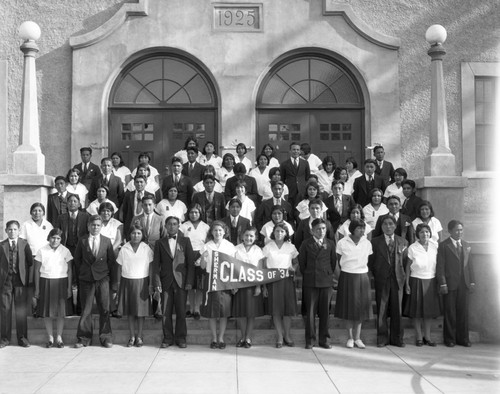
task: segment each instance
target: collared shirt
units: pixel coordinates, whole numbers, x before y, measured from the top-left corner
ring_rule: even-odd
[[[367,174],[365,174],[365,178],[367,182],[370,182],[370,177],[372,181],[373,179],[374,181],[374,175],[371,175],[371,176]]]
[[[58,192],[58,197],[62,197],[62,198],[66,199],[68,193],[69,192],[65,191],[61,193]]]
[[[323,239],[319,239],[315,236],[313,236],[313,237],[315,241],[318,245],[320,247],[322,247],[324,243],[324,237]]]
[[[75,212],[68,211],[68,213],[71,219],[77,219],[78,211],[73,211]]]
[[[48,220],[43,219],[40,226],[31,219],[30,219],[22,224],[20,234],[19,233],[20,238],[26,239],[31,249],[33,256],[35,256],[39,249],[47,243],[47,238],[49,233],[53,228],[52,224],[47,221]]]
[[[354,242],[349,236],[346,236],[337,242],[336,251],[337,254],[341,255],[340,263],[341,271],[355,274],[368,273],[368,258],[372,253],[372,243],[365,237],[361,238],[357,245]]]
[[[458,248],[458,246],[462,246],[462,244],[461,240],[456,240],[450,237],[451,241],[452,241],[455,248]]]
[[[209,193],[206,191],[205,190],[206,197],[209,202],[213,202],[214,198],[214,192]]]
[[[384,235],[386,244],[387,244],[388,246],[391,239],[394,243],[394,235],[390,236],[389,236],[385,234]]]
[[[280,199],[273,197],[273,205],[277,205],[281,206],[281,201],[282,201],[280,197]]]
[[[72,260],[73,258],[69,250],[65,246],[59,245],[56,249],[52,249],[48,244],[40,248],[35,257],[35,259],[41,263],[40,270],[40,277],[53,279],[64,278],[68,277],[68,262]]]
[[[377,159],[377,163],[380,168],[382,168],[384,163],[383,159],[382,161],[378,161]]]
[[[92,253],[96,255],[99,250],[100,242],[100,234],[94,236],[93,235],[89,235],[89,244],[92,251]]]
[[[176,233],[175,238],[170,238],[168,234],[167,236],[169,237],[168,240],[169,245],[172,255],[175,255],[178,233],[177,235]]]
[[[145,243],[141,242],[136,252],[135,253],[129,241],[121,248],[116,261],[122,266],[122,277],[129,279],[139,279],[149,277],[149,265],[153,260],[153,252],[149,246]]]
[[[431,279],[435,277],[436,271],[437,255],[438,245],[433,242],[428,242],[428,246],[427,250],[417,241],[408,247],[408,257],[412,262],[410,266],[410,276],[415,278],[426,279]]]

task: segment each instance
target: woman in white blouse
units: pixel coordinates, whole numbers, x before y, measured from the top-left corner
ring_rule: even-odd
[[[43,204],[38,202],[33,204],[30,208],[31,219],[28,220],[22,224],[19,237],[27,240],[34,258],[41,247],[47,244],[48,235],[53,228],[52,224],[45,219],[45,208]],[[30,268],[30,283],[33,283],[33,270]]]
[[[322,169],[317,172],[318,181],[323,198],[325,199],[332,194],[332,183],[334,179],[334,172],[336,165],[335,161],[332,156],[326,156],[322,162]]]
[[[235,160],[234,155],[230,153],[226,153],[223,157],[222,167],[217,171],[216,177],[219,182],[224,189],[226,182],[229,178],[230,178],[234,176],[234,172],[233,170],[235,162]]]
[[[96,191],[97,199],[91,202],[88,206],[86,210],[91,215],[98,215],[99,208],[102,203],[110,203],[113,209],[113,212],[117,212],[118,209],[115,203],[107,198],[109,192],[109,188],[104,185],[100,185]]]
[[[430,229],[432,234],[431,239],[434,243],[439,244],[442,240],[442,231],[443,229],[441,223],[434,215],[434,211],[430,202],[425,200],[424,199],[417,209],[417,219],[413,220],[412,224],[415,230],[419,224],[423,223],[428,225]]]
[[[248,174],[252,168],[253,166],[251,161],[246,156],[248,150],[247,149],[246,145],[243,143],[238,143],[236,147],[236,152],[237,156],[235,158],[235,163],[241,163],[245,165],[246,173]]]
[[[366,347],[360,338],[362,321],[370,319],[371,315],[371,289],[370,280],[368,274],[368,258],[372,253],[372,247],[371,243],[364,235],[366,225],[361,219],[353,219],[349,226],[349,235],[341,239],[338,243],[336,249],[338,262],[341,270],[338,285],[337,296],[335,306],[335,317],[346,320],[346,326],[348,333],[348,340],[345,346],[349,348],[357,347],[362,349]]]
[[[204,146],[202,153],[202,155],[198,157],[198,162],[204,166],[211,165],[217,170],[222,167],[222,158],[215,153],[215,146],[213,142],[207,141]]]
[[[346,159],[345,167],[347,171],[348,183],[345,188],[345,193],[348,194],[347,190],[352,195],[354,180],[359,177],[363,175],[362,174],[358,169],[358,164],[354,157],[350,157]]]
[[[124,185],[125,186],[130,182],[132,178],[130,168],[126,167],[122,157],[120,153],[118,152],[113,152],[111,156],[112,163],[113,167],[113,174],[121,178]]]
[[[260,154],[257,158],[257,162],[258,166],[250,171],[249,176],[253,177],[256,181],[258,193],[259,195],[264,197],[269,184],[269,173],[270,167],[268,166],[269,162],[268,157],[264,154]]]
[[[383,215],[390,213],[387,207],[382,201],[383,194],[382,190],[378,188],[375,188],[370,191],[369,196],[371,203],[363,207],[363,212],[365,217],[365,221],[371,228],[375,228],[378,218]]]
[[[274,147],[270,144],[268,143],[263,146],[261,153],[266,155],[268,157],[269,163],[269,168],[279,167],[280,165],[279,161],[278,161],[274,155]]]
[[[118,255],[119,249],[122,243],[123,235],[123,226],[121,222],[113,217],[115,212],[112,204],[108,202],[104,202],[99,206],[98,213],[102,220],[102,225],[100,234],[105,236],[110,239],[113,246],[113,250],[115,254],[115,258]]]
[[[433,347],[437,344],[431,340],[431,324],[432,320],[440,315],[440,310],[437,287],[436,274],[437,255],[438,245],[431,241],[432,233],[430,226],[424,223],[420,223],[416,228],[416,236],[418,240],[413,243],[408,249],[409,269],[406,270],[406,278],[405,291],[409,296],[405,308],[404,314],[412,318],[416,334],[416,346],[420,347],[425,344]],[[422,334],[422,322],[424,331]]]
[[[77,168],[72,168],[68,173],[67,178],[68,182],[67,185],[67,189],[68,193],[75,194],[79,196],[82,209],[86,208],[88,204],[87,197],[88,193],[88,189],[80,181],[80,177],[81,171]]]
[[[157,213],[161,215],[165,219],[170,216],[174,216],[178,218],[180,222],[183,222],[187,211],[187,207],[183,202],[178,199],[178,190],[176,185],[172,184],[167,191],[167,196],[158,203],[156,209]]]
[[[407,179],[407,173],[405,169],[401,168],[397,168],[394,172],[394,179],[395,181],[388,186],[385,191],[384,196],[386,198],[392,195],[398,196],[403,203],[406,197],[403,192],[402,182]]]
[[[140,152],[138,159],[139,163],[138,167],[134,169],[131,175],[131,179],[133,179],[138,172],[139,165],[145,165],[149,168],[150,174],[151,179],[158,183],[160,180],[159,171],[150,164],[151,159],[150,154],[146,152],[142,152],[141,154]]]

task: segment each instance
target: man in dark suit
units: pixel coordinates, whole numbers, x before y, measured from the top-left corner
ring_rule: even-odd
[[[141,200],[142,203],[143,213],[139,215],[134,216],[130,224],[136,223],[138,221],[143,229],[146,236],[148,244],[153,250],[156,243],[164,234],[164,228],[162,216],[155,212],[155,197],[151,194],[147,193]],[[130,231],[125,234],[127,240],[130,240]]]
[[[48,196],[47,205],[47,220],[55,227],[59,216],[67,212],[67,199],[71,194],[66,190],[67,184],[65,176],[57,176],[54,181],[55,187],[57,191],[53,193]]]
[[[205,191],[193,194],[192,203],[196,203],[200,205],[202,209],[201,216],[201,220],[210,225],[213,221],[222,219],[226,216],[225,199],[223,194],[214,191],[216,181],[213,175],[207,174],[204,178],[203,183]]]
[[[8,238],[0,242],[0,293],[1,297],[0,312],[0,348],[7,346],[10,342],[11,338],[12,324],[12,303],[15,307],[17,337],[19,346],[26,347],[30,346],[27,336],[28,330],[27,318],[28,290],[28,277],[29,269],[33,264],[32,252],[27,241],[19,237],[19,231],[20,227],[19,222],[15,220],[7,221],[6,227],[6,231]]]
[[[383,193],[386,188],[386,183],[384,179],[380,176],[375,173],[376,167],[376,161],[372,159],[366,159],[364,163],[364,174],[354,180],[352,197],[353,197],[355,202],[363,207],[371,202],[369,197],[371,189],[377,188],[381,189]]]
[[[376,168],[375,173],[383,178],[387,186],[394,181],[394,173],[395,169],[392,163],[384,160],[385,155],[385,151],[383,147],[379,145],[374,148],[374,153],[376,160]]]
[[[161,294],[163,309],[163,338],[161,347],[166,348],[173,345],[175,340],[176,345],[181,348],[186,348],[187,327],[186,322],[186,310],[187,292],[192,289],[194,281],[194,267],[195,255],[190,240],[179,233],[179,221],[177,217],[170,216],[166,220],[165,226],[167,235],[156,243],[152,270],[153,274],[153,285],[156,292]],[[175,332],[173,327],[172,316],[175,308],[176,321]]]
[[[327,217],[331,224],[333,228],[334,234],[340,226],[342,224],[349,218],[348,212],[353,208],[355,204],[354,200],[351,195],[347,195],[343,194],[344,188],[344,183],[339,180],[334,180],[332,183],[332,195],[327,198],[324,202],[327,208]]]
[[[77,168],[80,172],[80,182],[85,185],[87,189],[90,189],[90,186],[94,178],[95,178],[101,174],[100,167],[90,161],[92,156],[92,148],[88,147],[81,147],[80,152],[82,162],[73,166],[73,168]]]
[[[371,237],[376,237],[382,235],[382,225],[383,221],[386,217],[391,216],[395,218],[397,225],[395,232],[397,236],[398,235],[407,240],[409,245],[415,242],[415,232],[410,218],[400,212],[401,203],[400,202],[400,197],[393,195],[387,199],[387,206],[389,210],[389,213],[381,216],[378,219],[374,230]]]
[[[142,175],[136,175],[134,178],[134,182],[135,190],[133,191],[127,190],[124,197],[123,204],[120,210],[120,214],[121,220],[123,224],[123,228],[124,234],[128,234],[133,218],[143,213],[142,203],[142,199],[147,193],[145,190],[147,180],[146,176]]]
[[[377,305],[377,346],[382,347],[388,344],[400,347],[404,347],[404,332],[402,320],[402,301],[404,289],[405,277],[405,271],[407,263],[407,256],[408,242],[401,237],[395,234],[396,226],[396,221],[392,216],[388,216],[383,219],[381,224],[383,235],[371,239],[373,252],[370,256],[368,266],[374,277],[376,305]],[[387,322],[390,316],[390,330]]]
[[[253,201],[256,206],[260,203],[262,197],[258,194],[258,190],[255,178],[246,175],[247,169],[243,163],[237,163],[233,168],[234,176],[228,179],[226,182],[224,194],[225,200],[228,201],[232,198],[236,196],[236,185],[238,181],[244,181],[246,184],[246,195]]]
[[[299,143],[293,142],[290,145],[290,158],[280,164],[280,172],[282,180],[289,190],[288,201],[294,208],[305,194],[306,184],[310,174],[310,169],[308,161],[301,158],[300,157],[301,148]]]
[[[186,150],[188,162],[183,164],[182,174],[190,178],[194,186],[197,183],[202,180],[205,168],[206,167],[197,162],[197,160],[199,153],[198,149],[195,147],[190,147]]]
[[[440,286],[440,292],[443,296],[444,310],[444,316],[443,333],[445,345],[449,347],[455,346],[455,344],[470,347],[468,322],[469,294],[475,290],[475,282],[471,254],[471,247],[466,241],[462,240],[463,232],[463,224],[457,220],[453,220],[448,223],[448,231],[451,236],[439,244],[438,250],[436,272],[436,277]]]
[[[313,228],[312,224],[314,220],[322,217],[322,204],[321,199],[317,198],[310,201],[309,204],[309,209],[310,217],[300,221],[297,227],[297,231],[295,233],[293,242],[297,249],[300,249],[302,243],[313,236]],[[335,239],[335,233],[331,224],[328,220],[324,221],[326,228],[326,238],[333,240]]]
[[[193,184],[190,178],[182,174],[182,160],[178,157],[173,157],[171,166],[172,170],[172,174],[168,176],[163,180],[162,185],[162,196],[168,196],[168,191],[172,185],[176,185],[178,192],[178,199],[183,202],[187,206],[189,206],[191,202],[193,191]]]
[[[272,181],[271,186],[273,197],[263,201],[257,206],[254,217],[254,222],[259,232],[265,224],[271,220],[272,208],[278,205],[282,207],[285,212],[283,219],[292,225],[293,229],[295,226],[293,215],[293,208],[291,204],[283,199],[282,196],[284,188],[284,183],[281,181]]]
[[[416,196],[415,191],[416,193],[416,183],[412,180],[407,179],[402,182],[402,189],[403,193],[406,198],[403,203],[401,210],[401,213],[406,215],[410,217],[411,221],[415,220],[418,214],[417,210],[423,201],[420,197]]]
[[[67,198],[68,212],[63,214],[59,217],[55,227],[61,229],[62,233],[61,238],[61,244],[68,248],[73,256],[75,255],[75,251],[79,240],[88,234],[88,220],[90,216],[87,212],[79,210],[80,206],[80,200],[78,195],[72,194]],[[81,314],[81,303],[80,292],[78,288],[77,292],[76,305],[71,304],[68,308],[70,312],[77,315]],[[72,274],[72,284],[78,286],[79,272],[73,259]]]
[[[94,201],[97,197],[97,189],[102,186],[106,186],[109,190],[107,198],[115,203],[118,208],[120,208],[123,202],[124,194],[124,188],[123,183],[120,177],[113,175],[113,169],[112,160],[109,158],[103,158],[101,161],[101,168],[102,174],[94,178],[91,184],[89,192],[89,201]]]
[[[239,215],[242,205],[240,200],[234,197],[229,203],[229,215],[223,218],[222,221],[228,226],[229,232],[229,238],[230,242],[236,245],[243,242],[243,235],[246,230],[250,227],[250,221],[246,218]]]
[[[79,273],[79,288],[81,292],[82,308],[82,314],[78,323],[76,348],[91,345],[93,332],[92,317],[92,307],[95,298],[99,313],[99,337],[102,346],[108,348],[112,347],[112,334],[110,322],[110,288],[116,292],[116,282],[114,266],[115,262],[115,256],[110,238],[100,235],[102,220],[100,216],[94,215],[89,218],[89,234],[78,241],[74,256],[74,261]]]
[[[316,338],[316,327],[315,320],[317,314],[319,317],[319,346],[326,349],[332,348],[328,341],[329,336],[329,316],[330,304],[333,293],[333,276],[336,264],[335,241],[326,238],[327,225],[325,219],[319,218],[312,221],[312,230],[313,236],[302,243],[300,247],[298,256],[300,268],[303,278],[303,301],[305,304],[306,317],[305,322],[305,331],[306,349],[311,349],[314,345]]]

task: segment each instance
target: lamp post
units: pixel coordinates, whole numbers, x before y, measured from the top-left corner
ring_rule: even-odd
[[[23,42],[20,48],[24,55],[22,106],[20,129],[20,144],[13,154],[13,170],[15,174],[35,174],[42,175],[45,171],[45,158],[40,149],[39,124],[38,115],[37,92],[35,55],[40,51],[35,41],[39,39],[41,34],[40,27],[34,22],[28,21],[21,24],[19,31],[19,35]]]
[[[442,45],[445,41],[447,37],[447,33],[444,27],[440,25],[432,25],[427,30],[425,36],[427,42],[432,46],[427,52],[431,59],[431,115],[429,151],[425,159],[424,166],[424,172],[425,176],[455,176],[455,157],[451,152],[449,145],[449,139],[446,107],[444,83],[442,62],[446,51]]]

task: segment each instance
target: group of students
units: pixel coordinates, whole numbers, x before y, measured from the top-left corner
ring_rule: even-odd
[[[447,346],[470,346],[468,327],[468,298],[475,285],[469,244],[462,240],[463,224],[453,219],[448,225],[449,238],[443,241],[441,224],[434,214],[431,203],[416,196],[415,182],[407,178],[407,173],[384,159],[384,147],[374,147],[375,159],[365,159],[362,174],[354,158],[348,158],[344,166],[338,166],[330,155],[320,160],[307,144],[291,143],[289,159],[279,163],[270,144],[264,146],[253,167],[244,144],[238,144],[235,155],[228,153],[219,158],[212,142],[207,142],[200,153],[196,139],[188,138],[184,148],[173,156],[168,174],[162,179],[147,153],[140,153],[138,167],[132,172],[125,166],[119,152],[102,159],[100,168],[91,162],[92,150],[87,147],[80,149],[82,162],[74,166],[66,176],[55,177],[55,193],[48,196],[46,220],[45,206],[38,202],[30,206],[31,219],[22,224],[13,219],[6,224],[7,239],[1,242],[0,254],[1,328],[0,348],[10,343],[12,304],[16,306],[18,345],[29,347],[26,317],[30,295],[33,290],[32,310],[44,320],[48,336],[47,347],[63,347],[64,317],[68,314],[79,314],[76,347],[89,346],[92,340],[92,308],[95,300],[99,313],[99,337],[102,347],[112,347],[111,317],[128,317],[130,336],[127,346],[143,346],[143,319],[152,315],[162,319],[163,334],[162,349],[174,345],[186,347],[186,317],[208,318],[212,339],[210,348],[226,348],[224,337],[229,316],[238,318],[241,334],[236,347],[251,348],[255,317],[272,315],[276,334],[276,347],[295,346],[290,334],[291,318],[300,312],[304,318],[306,349],[317,345],[329,349],[329,313],[346,321],[348,336],[347,347],[365,348],[361,335],[362,322],[372,317],[371,273],[374,285],[377,310],[377,346],[404,346],[402,316],[412,317],[418,346],[437,346],[430,336],[431,320],[444,313],[443,339]],[[214,250],[251,264],[286,270],[286,277],[271,283],[228,291],[207,291]],[[297,308],[297,277],[302,280],[302,309]],[[331,308],[335,287],[337,291],[335,305]],[[315,332],[317,315],[319,319],[318,337]],[[56,319],[56,336],[52,331]]]

